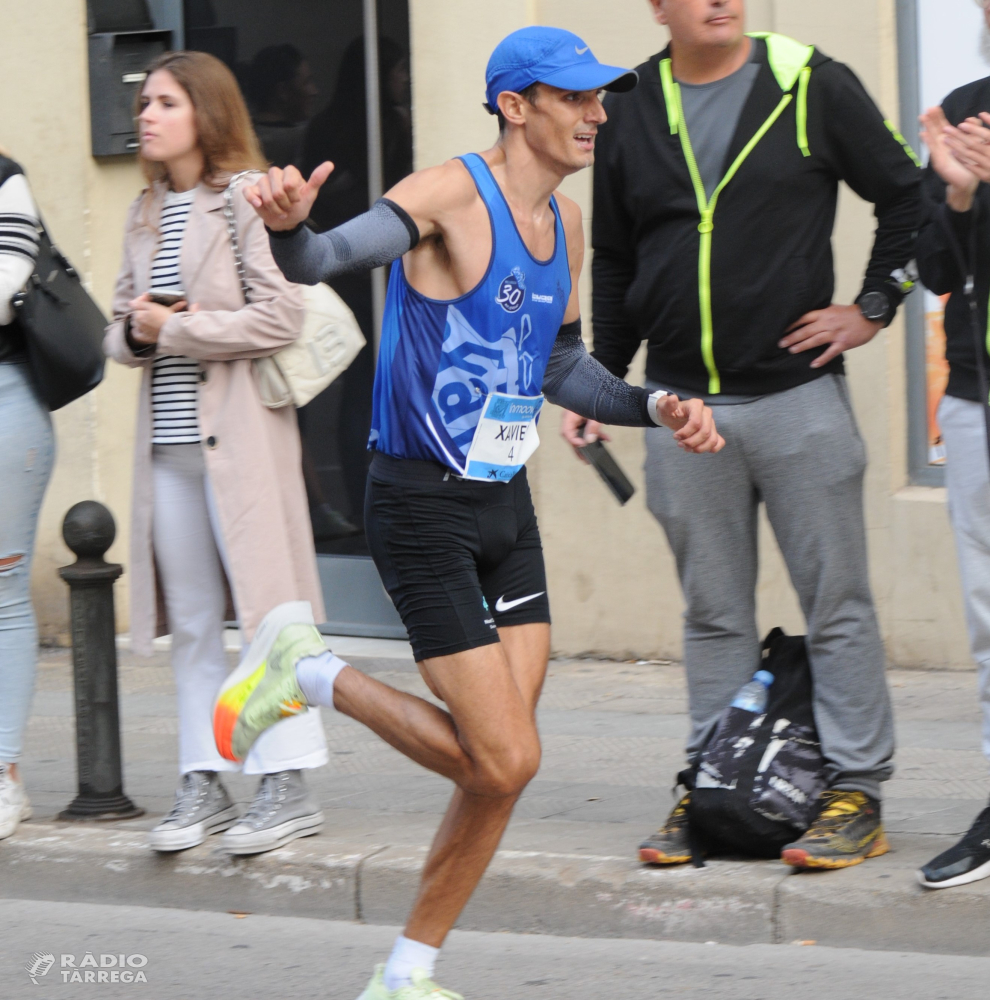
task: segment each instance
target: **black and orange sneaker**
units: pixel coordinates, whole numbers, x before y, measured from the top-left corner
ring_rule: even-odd
[[[830,790],[821,794],[822,808],[812,825],[798,841],[783,848],[782,860],[793,867],[805,869],[839,869],[853,866],[888,852],[890,848],[882,826],[880,802],[862,792]]]
[[[689,836],[687,808],[690,800],[690,793],[686,793],[679,801],[671,812],[663,826],[640,845],[639,850],[640,860],[645,863],[663,865],[685,864],[692,860],[692,853]]]

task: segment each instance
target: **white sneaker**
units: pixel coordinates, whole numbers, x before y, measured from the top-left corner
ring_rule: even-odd
[[[203,843],[210,835],[227,829],[238,821],[238,810],[215,772],[195,771],[184,774],[176,792],[175,803],[171,811],[149,834],[149,845],[154,851],[165,852],[185,850]]]
[[[33,816],[33,811],[23,785],[20,781],[14,779],[11,773],[9,764],[0,762],[0,840],[11,836],[16,830],[21,822],[29,819]]]
[[[387,989],[384,982],[385,964],[376,966],[375,973],[367,987],[357,1000],[465,1000],[461,995],[441,988],[421,969],[412,969],[411,984],[392,991]]]
[[[263,775],[254,799],[247,813],[222,836],[222,847],[233,854],[255,854],[277,849],[296,839],[318,834],[324,826],[324,814],[308,794],[301,772],[296,769]]]

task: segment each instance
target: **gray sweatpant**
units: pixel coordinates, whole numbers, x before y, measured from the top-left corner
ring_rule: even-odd
[[[647,429],[646,475],[649,507],[663,527],[676,559],[685,601],[684,652],[692,725],[687,754],[696,753],[740,686],[760,667],[760,637],[757,632],[755,591],[758,571],[757,520],[759,502],[763,501],[807,622],[808,646],[815,688],[814,711],[832,788],[863,792],[879,798],[880,782],[891,776],[894,735],[884,656],[869,585],[862,492],[866,458],[843,376],[826,375],[811,383],[749,403],[715,407],[716,420],[727,446],[716,456],[689,455],[676,447],[669,430]]]
[[[982,407],[979,403],[946,396],[939,405],[938,418],[947,452],[946,471],[949,511],[955,535],[971,650],[979,672],[979,696],[983,714],[983,752],[990,760],[990,466],[988,462],[986,431]]]

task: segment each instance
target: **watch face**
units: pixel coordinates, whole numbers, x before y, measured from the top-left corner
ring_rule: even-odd
[[[863,315],[866,319],[873,321],[885,320],[888,316],[889,310],[889,303],[885,295],[879,292],[869,292],[861,297],[858,304]]]

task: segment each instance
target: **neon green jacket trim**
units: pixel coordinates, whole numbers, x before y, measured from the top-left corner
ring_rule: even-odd
[[[771,115],[743,149],[709,199],[706,194],[684,118],[680,87],[673,78],[671,59],[662,59],[659,67],[671,134],[679,135],[695,191],[701,220],[698,228],[701,235],[699,254],[699,299],[701,319],[701,353],[709,376],[709,394],[721,394],[721,379],[714,357],[714,331],[711,288],[711,261],[715,211],[719,196],[751,153],[795,97],[790,92],[798,82],[797,131],[798,145],[805,157],[811,156],[807,135],[807,92],[812,70],[808,64],[814,53],[814,46],[805,46],[784,36],[758,32],[749,37],[763,38],[767,42],[768,58],[776,79],[784,92],[782,99]]]

